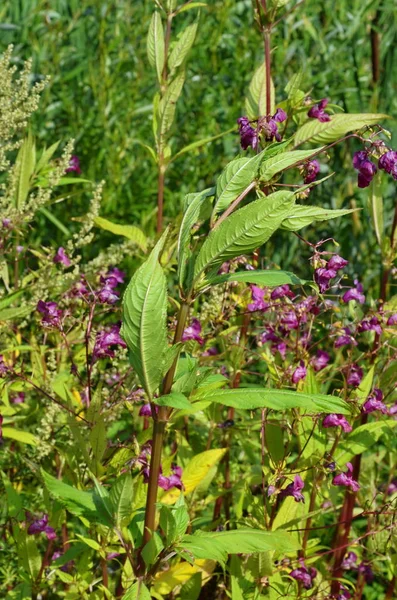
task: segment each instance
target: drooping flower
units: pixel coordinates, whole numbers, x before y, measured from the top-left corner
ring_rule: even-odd
[[[90,291],[87,285],[87,282],[84,275],[81,275],[80,280],[75,283],[69,291],[67,295],[71,297],[75,297],[77,298],[81,297],[85,297],[89,295]]]
[[[204,341],[200,334],[201,334],[202,329],[200,321],[196,318],[194,318],[189,326],[185,328],[182,337],[182,341],[185,342],[191,340],[196,340],[200,345],[204,345]]]
[[[71,261],[69,257],[67,255],[63,247],[59,247],[53,259],[53,261],[56,265],[56,263],[60,263],[64,265],[65,267],[69,267],[71,265]]]
[[[392,495],[397,492],[397,478],[395,479],[393,479],[389,485],[387,487],[386,491],[387,495]]]
[[[217,427],[221,429],[227,429],[234,426],[235,423],[233,419],[226,419],[226,420],[222,422],[217,424]]]
[[[329,289],[330,285],[330,281],[337,276],[337,271],[333,269],[325,268],[319,267],[321,268],[316,269],[314,273],[314,277],[315,281],[319,287],[320,293],[323,293]]]
[[[117,291],[115,291],[113,287],[109,285],[105,284],[103,288],[100,289],[97,293],[97,297],[100,303],[105,304],[113,305],[114,304],[119,300],[119,295]]]
[[[368,153],[363,150],[355,153],[353,159],[353,166],[358,172],[358,188],[364,188],[369,186],[371,182],[377,171],[377,167],[368,157]]]
[[[397,402],[395,402],[388,410],[388,414],[392,416],[397,414]]]
[[[314,182],[320,169],[320,165],[318,161],[316,160],[308,160],[303,166],[304,183],[307,184]]]
[[[138,416],[148,417],[152,417],[152,409],[150,403],[147,403],[143,404],[139,411]],[[159,407],[156,405],[154,405],[154,409],[157,414],[158,412]]]
[[[293,482],[287,485],[280,493],[280,497],[283,498],[290,496],[294,498],[296,502],[301,502],[299,501],[305,502],[304,497],[302,493],[302,489],[304,488],[304,483],[300,476],[296,475]]]
[[[346,303],[352,300],[355,300],[361,304],[365,303],[365,296],[363,293],[363,285],[356,280],[353,282],[355,283],[355,287],[350,289],[344,293],[342,297],[342,301]]]
[[[267,310],[270,306],[268,302],[264,301],[264,295],[266,294],[266,290],[263,289],[252,284],[251,289],[252,303],[248,304],[247,308],[249,312],[261,311],[263,312]]]
[[[328,260],[327,268],[330,269],[337,271],[343,269],[348,263],[349,262],[341,257],[341,256],[337,255],[333,255],[329,261]]]
[[[290,577],[294,578],[296,581],[300,581],[305,589],[311,589],[313,586],[313,581],[317,574],[317,570],[315,568],[311,567],[308,568],[304,563],[302,559],[300,561],[300,566],[289,573]]]
[[[79,175],[81,172],[80,161],[77,155],[72,155],[69,162],[69,166],[67,168],[65,172],[68,173],[74,172]]]
[[[330,121],[330,115],[327,114],[324,110],[325,108],[328,104],[329,101],[326,97],[309,109],[308,114],[309,118],[315,118],[319,120],[321,122],[326,122]]]
[[[324,428],[337,427],[341,427],[344,432],[352,432],[352,426],[348,422],[346,418],[341,414],[328,414],[323,420],[322,425]]]
[[[353,336],[351,329],[349,327],[345,327],[344,330],[344,334],[338,336],[334,344],[335,348],[338,348],[346,345],[350,345],[357,346],[357,342]]]
[[[349,461],[346,465],[348,470],[339,474],[334,477],[332,481],[333,485],[349,487],[355,492],[359,490],[360,486],[357,481],[353,477],[353,466]]]
[[[365,579],[366,583],[370,583],[372,582],[374,578],[374,574],[371,567],[370,566],[367,562],[363,561],[358,567],[358,572],[363,574]]]
[[[303,361],[301,360],[299,365],[295,370],[292,375],[292,379],[291,377],[292,382],[296,384],[297,383],[301,380],[305,379],[305,378],[307,374],[307,370]]]
[[[270,141],[275,140],[279,142],[281,141],[281,137],[278,131],[278,124],[285,121],[287,118],[287,114],[281,108],[277,108],[275,114],[271,116],[263,117],[260,121],[260,129],[263,133],[266,141]]]
[[[383,334],[382,333],[382,328],[380,323],[377,317],[371,317],[373,318],[363,320],[360,324],[359,323],[358,330],[359,332],[368,331],[374,331],[379,335]]]
[[[337,595],[336,600],[350,600],[352,597],[347,587],[342,584],[339,584],[338,597]]]
[[[284,313],[281,319],[281,323],[285,329],[290,330],[297,329],[299,326],[299,321],[297,316],[294,312],[290,311],[285,313]]]
[[[115,267],[110,269],[109,269],[105,276],[101,276],[101,282],[107,286],[112,288],[116,288],[118,284],[123,284],[126,274],[122,271]]]
[[[387,325],[390,326],[397,325],[397,313],[390,316],[387,321]]]
[[[374,388],[373,392],[368,397],[365,403],[363,404],[362,409],[364,413],[368,414],[378,410],[385,414],[388,412],[387,408],[383,401],[383,393],[379,388]]]
[[[315,357],[312,357],[311,361],[311,364],[316,372],[320,371],[325,368],[328,364],[330,360],[330,356],[326,351],[318,350]]]
[[[347,381],[348,385],[352,385],[354,387],[358,387],[360,384],[362,380],[363,376],[363,370],[356,364],[352,364],[351,366],[347,377]]]
[[[202,353],[202,356],[214,356],[218,354],[218,349],[214,346],[212,346],[210,347]]]
[[[284,297],[293,298],[294,294],[290,289],[288,284],[284,284],[273,289],[270,296],[272,300],[284,298]]]
[[[397,151],[388,151],[380,157],[378,165],[379,165],[379,168],[383,170],[389,174],[391,174],[394,179],[397,180]]]
[[[239,127],[240,141],[241,146],[244,151],[250,146],[254,149],[256,149],[258,144],[258,135],[256,130],[250,124],[250,120],[246,117],[240,117],[237,121]]]
[[[9,373],[10,369],[6,364],[4,361],[4,359],[3,355],[0,355],[0,378],[3,378]]]
[[[115,354],[114,349],[110,349],[115,346],[127,347],[124,341],[120,335],[120,326],[116,324],[109,328],[103,329],[97,333],[94,347],[93,352],[93,362],[105,357],[113,358]]]
[[[37,304],[36,308],[43,316],[41,322],[43,326],[48,327],[54,327],[59,328],[61,325],[61,320],[63,315],[62,310],[58,308],[58,304],[55,302],[46,302],[40,299]]]
[[[357,556],[355,552],[351,551],[349,551],[347,555],[346,554],[341,564],[342,568],[346,570],[355,569],[357,568]]]
[[[48,525],[48,515],[45,513],[41,519],[35,519],[29,526],[27,531],[29,535],[33,535],[42,533],[46,534],[48,540],[52,540],[56,538],[56,534],[53,528]]]
[[[12,404],[19,404],[24,403],[25,399],[25,393],[23,392],[18,392],[18,393],[12,396],[11,397],[10,399]]]
[[[12,228],[11,227],[11,220],[9,218],[5,218],[3,219],[2,220],[2,224],[3,228],[8,229]]]

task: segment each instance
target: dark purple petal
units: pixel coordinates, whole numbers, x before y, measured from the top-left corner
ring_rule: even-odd
[[[324,428],[337,427],[342,427],[344,432],[352,432],[352,426],[348,422],[344,416],[340,414],[328,414],[323,420],[322,425]]]
[[[397,151],[388,151],[380,157],[378,165],[379,165],[379,168],[390,174],[397,180]]]
[[[293,298],[294,294],[290,289],[288,284],[284,284],[273,289],[271,293],[271,298],[272,300],[279,299],[286,297]]]
[[[65,172],[67,173],[74,172],[78,174],[81,174],[80,161],[77,155],[72,155],[69,162],[69,165]]]
[[[389,317],[387,321],[387,325],[390,326],[397,325],[397,312]]]
[[[363,370],[358,365],[354,364],[351,365],[347,378],[347,381],[348,385],[352,385],[354,387],[358,387],[360,384],[362,380],[363,376]]]
[[[314,182],[318,173],[320,169],[320,165],[318,161],[316,160],[312,160],[304,164],[303,172],[304,176],[304,183],[307,184]]]
[[[342,258],[341,256],[337,255],[333,255],[329,261],[327,267],[329,269],[331,269],[337,271],[342,269],[346,266],[348,265],[348,261]]]
[[[239,126],[240,142],[242,149],[245,150],[250,146],[254,149],[256,149],[258,144],[258,140],[257,131],[251,126],[248,117],[242,117],[237,120]]]
[[[294,498],[296,502],[300,502],[300,501],[304,502],[304,497],[302,493],[302,489],[304,488],[304,483],[300,476],[296,475],[293,482],[286,486],[280,493],[280,497],[283,498],[290,496]]]
[[[287,118],[287,114],[286,113],[283,109],[279,108],[277,108],[275,113],[272,118],[272,119],[278,123],[284,122]]]

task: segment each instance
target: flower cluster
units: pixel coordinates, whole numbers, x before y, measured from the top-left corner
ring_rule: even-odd
[[[329,101],[326,97],[319,102],[313,105],[308,112],[308,116],[311,118],[315,118],[322,122],[326,122],[330,121],[330,115],[327,114],[324,109],[325,109],[329,102]]]
[[[239,118],[237,121],[239,127],[240,143],[243,150],[252,147],[254,150],[258,148],[259,135],[263,135],[265,141],[281,141],[281,137],[278,128],[278,124],[284,122],[287,118],[287,114],[280,108],[277,109],[274,115],[262,117],[257,120],[257,130],[252,126],[248,117],[244,116]]]
[[[92,357],[94,362],[105,357],[113,358],[115,355],[114,347],[119,346],[125,348],[126,344],[120,335],[120,325],[116,324],[110,327],[106,328],[99,331],[96,336]]]
[[[311,589],[313,586],[313,581],[317,574],[317,570],[312,567],[307,567],[304,563],[303,558],[300,561],[300,566],[289,573],[290,577],[301,583],[305,589]]]
[[[163,469],[161,464],[160,467],[160,471],[158,481],[158,486],[167,491],[174,488],[182,490],[184,489],[183,483],[181,478],[182,476],[182,468],[172,462],[170,475],[168,476],[163,475]],[[143,448],[136,461],[141,465],[141,470],[145,483],[148,483],[149,479],[150,470],[151,442],[148,442]]]
[[[49,518],[47,514],[44,514],[42,518],[32,520],[32,516],[28,513],[28,520],[31,521],[27,531],[29,535],[33,535],[42,533],[46,533],[45,534],[48,540],[52,540],[56,538],[56,534],[54,530],[48,523]]]
[[[319,268],[315,269],[314,276],[315,281],[319,287],[320,293],[324,294],[323,293],[329,289],[331,285],[331,281],[338,275],[338,271],[342,270],[349,262],[338,255],[333,255],[328,262],[321,260],[321,265]]]
[[[397,181],[397,151],[390,150],[381,155],[378,162],[378,167],[369,157],[371,150],[366,148],[366,150],[356,151],[353,157],[353,166],[358,172],[358,187],[365,188],[369,186],[378,169],[382,170],[391,175]]]

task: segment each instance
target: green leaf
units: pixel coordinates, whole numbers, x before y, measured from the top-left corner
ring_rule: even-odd
[[[9,294],[0,299],[0,309],[4,309],[5,308],[11,304],[22,295],[24,294],[24,290],[19,290],[17,291]]]
[[[373,446],[383,435],[389,435],[392,440],[395,440],[395,434],[394,430],[397,426],[397,420],[385,420],[383,421],[377,421],[361,425],[348,435],[344,442],[338,446],[338,452],[336,459],[339,464],[344,464],[350,461],[353,457],[361,454]]]
[[[266,99],[266,66],[264,62],[256,70],[250,83],[248,93],[245,102],[245,111],[249,119],[254,119],[267,114]],[[273,81],[271,81],[271,108],[270,113],[273,114],[275,107],[275,98]]]
[[[161,538],[156,531],[153,535],[143,548],[142,553],[142,557],[147,567],[148,567],[154,564],[159,554],[164,547]]]
[[[381,182],[381,174],[378,172],[372,181],[368,189],[368,203],[376,238],[380,247],[382,248],[384,235],[384,225],[383,200]]]
[[[123,321],[121,334],[125,340],[130,351],[130,362],[135,369],[142,385],[150,398],[158,388],[163,376],[163,365],[168,348],[167,341],[166,319],[167,303],[167,284],[163,270],[159,263],[159,255],[163,248],[167,234],[166,231],[147,259],[136,272],[132,278],[125,292],[123,299]]]
[[[270,287],[277,287],[284,284],[297,285],[301,285],[305,283],[305,280],[302,280],[292,273],[290,272],[278,270],[265,270],[261,271],[253,270],[243,271],[209,277],[207,283],[214,285],[221,284],[227,282],[241,282],[248,283]]]
[[[205,532],[199,531],[192,535],[185,535],[182,542],[184,549],[188,550],[198,559],[208,559],[219,560],[220,555],[224,562],[229,554],[250,554],[274,550],[284,554],[288,552],[293,552],[299,549],[300,545],[285,532],[272,532],[245,528],[230,531],[216,532]]]
[[[157,77],[160,84],[162,81],[162,75],[165,59],[164,50],[165,46],[164,41],[164,32],[161,17],[158,11],[155,11],[152,16],[147,39],[147,53],[150,65],[156,69]]]
[[[93,494],[93,500],[99,517],[101,522],[108,526],[112,526],[114,524],[114,520],[113,507],[107,489],[101,485],[99,481],[94,477],[95,490]]]
[[[191,404],[187,398],[182,393],[174,392],[170,393],[170,394],[163,396],[154,399],[154,401],[157,405],[171,407],[177,409],[191,409]]]
[[[233,213],[216,228],[211,231],[201,248],[195,264],[194,275],[196,281],[207,268],[216,269],[224,262],[236,257],[253,251],[266,242],[289,214],[293,206],[295,196],[293,192],[281,191],[259,199]]]
[[[100,217],[95,217],[94,222],[96,226],[115,234],[123,236],[136,243],[136,244],[143,252],[147,252],[147,238],[141,229],[135,226],[131,225],[127,225],[117,224],[110,221],[104,218]]]
[[[0,471],[1,475],[6,494],[7,502],[7,512],[9,517],[15,518],[19,520],[24,519],[23,505],[21,496],[18,493],[14,488],[11,482],[3,471]]]
[[[176,501],[173,507],[172,511],[173,515],[176,525],[176,531],[175,535],[177,539],[178,538],[184,535],[188,526],[190,521],[188,512],[186,506],[183,493],[181,491],[179,497]]]
[[[302,393],[290,390],[286,390],[259,388],[241,388],[237,389],[219,389],[202,396],[198,394],[194,397],[199,399],[219,403],[239,409],[248,410],[252,410],[258,408],[267,408],[275,410],[286,410],[294,408],[301,408],[315,412],[350,414],[351,412],[349,405],[341,399],[335,396],[319,394],[310,394]]]
[[[230,133],[235,132],[236,128],[233,127],[223,132],[194,142],[184,147],[173,156],[169,161],[169,163],[174,161],[181,156],[195,149],[205,145]]]
[[[169,546],[175,541],[177,532],[177,528],[175,518],[171,509],[166,506],[162,506],[160,512],[160,517],[159,522],[166,539],[166,544]]]
[[[302,68],[299,72],[293,75],[287,84],[285,88],[285,92],[287,93],[289,103],[294,107],[301,102],[305,94],[300,88],[303,82],[303,78],[304,74]]]
[[[151,600],[151,595],[148,589],[145,584],[140,581],[133,583],[133,585],[127,590],[126,594],[123,595],[122,600]]]
[[[133,479],[129,473],[122,474],[124,475],[119,476],[115,483],[113,484],[109,494],[109,499],[111,504],[113,516],[114,515],[117,527],[119,527],[129,524],[125,523],[131,516],[133,505]]]
[[[178,14],[196,8],[206,7],[208,6],[206,3],[202,2],[193,2],[191,3],[186,3],[180,6],[180,8],[178,8]]]
[[[93,493],[79,490],[41,470],[41,473],[46,487],[52,496],[53,496],[70,512],[76,516],[82,516],[91,521],[97,520],[97,512],[93,497]]]
[[[212,220],[216,214],[222,212],[252,183],[257,175],[258,167],[266,150],[252,157],[246,157],[238,158],[230,162],[219,177],[217,181],[216,192],[216,199],[213,211]]]
[[[164,148],[166,134],[168,133],[173,123],[175,115],[177,101],[182,91],[185,79],[185,74],[183,70],[177,74],[174,80],[170,83],[164,96],[159,103],[158,114],[158,132],[157,139],[160,150]]]
[[[359,209],[338,209],[334,210],[313,206],[295,205],[291,213],[281,224],[281,228],[291,231],[296,231],[309,225],[314,222],[323,221],[344,216],[353,212]]]
[[[263,161],[260,167],[260,176],[263,181],[266,182],[273,178],[276,174],[302,162],[309,159],[314,154],[320,151],[322,149],[320,148],[309,150],[296,150],[284,152]]]
[[[57,141],[59,142],[56,142],[48,148],[44,148],[36,166],[36,170],[37,174],[39,174],[41,170],[48,166],[49,162],[55,153],[61,141]]]
[[[30,306],[20,306],[22,307],[8,308],[0,311],[0,321],[9,321],[7,320],[22,318],[30,314],[34,309]]]
[[[173,47],[168,61],[169,67],[172,72],[181,65],[185,60],[190,50],[194,43],[195,38],[197,31],[198,23],[196,22],[189,25],[179,34],[178,39]]]
[[[70,236],[70,232],[66,227],[56,216],[52,214],[52,212],[45,207],[41,207],[39,210],[40,214],[41,213],[59,229],[64,235],[69,236]]]
[[[22,443],[34,446],[38,445],[38,440],[32,433],[19,430],[15,429],[12,427],[6,427],[8,426],[2,428],[2,434],[4,438],[12,439]]]
[[[189,248],[189,244],[191,236],[191,230],[197,222],[203,209],[203,207],[208,205],[213,194],[213,188],[207,188],[207,189],[196,194],[191,194],[192,198],[189,203],[184,213],[180,228],[178,239],[178,274],[179,284],[183,287],[186,273],[187,261],[191,257],[191,252]]]
[[[36,153],[34,139],[29,131],[28,137],[23,142],[18,153],[15,165],[15,175],[18,182],[15,191],[15,206],[18,210],[22,210],[29,193],[31,185],[31,180],[35,167],[35,157]]]
[[[103,415],[99,415],[96,420],[92,429],[89,436],[90,443],[92,451],[93,465],[93,469],[96,475],[99,473],[101,466],[101,460],[105,451],[107,446],[106,431],[105,420]]]
[[[34,536],[27,534],[27,532],[23,530],[19,530],[16,538],[18,554],[25,570],[29,575],[31,582],[35,581],[40,571],[41,563],[41,557],[37,547],[36,541]]]
[[[305,142],[326,144],[330,143],[350,132],[359,130],[366,126],[374,125],[389,117],[384,114],[369,113],[367,114],[352,114],[345,113],[341,114],[332,115],[329,122],[321,122],[316,119],[312,119],[299,128],[295,135],[295,147]]]

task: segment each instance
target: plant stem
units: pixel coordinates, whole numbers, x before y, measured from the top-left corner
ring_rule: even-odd
[[[264,31],[264,40],[265,62],[265,68],[266,102],[266,115],[270,116],[272,110],[271,101],[271,26],[267,26]]]

